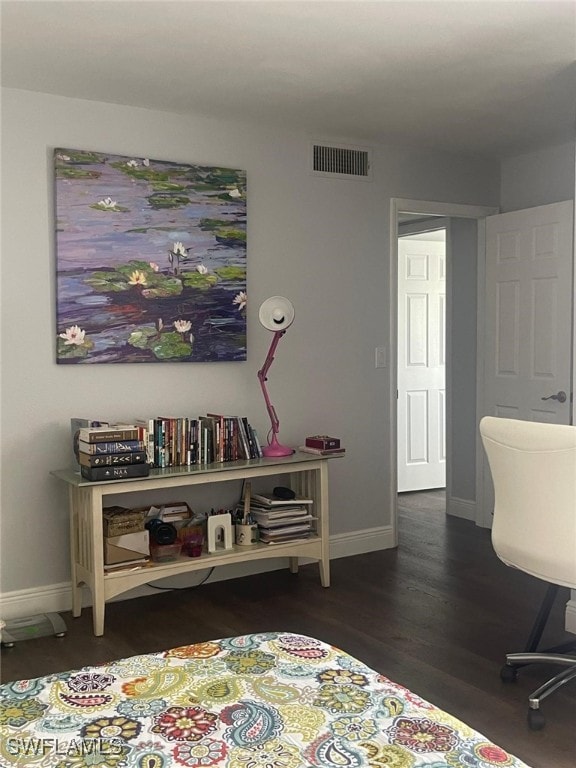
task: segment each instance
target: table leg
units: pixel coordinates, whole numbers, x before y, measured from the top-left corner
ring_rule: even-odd
[[[329,507],[328,494],[328,461],[323,461],[317,475],[317,489],[316,487],[319,511],[318,509],[319,522],[322,540],[322,545],[321,560],[319,561],[320,579],[323,587],[330,587],[330,554],[329,531],[329,516],[328,511]]]
[[[69,493],[70,536],[71,587],[72,597],[72,616],[77,617],[81,616],[82,604],[82,591],[78,583],[77,566],[79,554],[78,511],[77,500],[75,496],[75,489],[70,486]]]

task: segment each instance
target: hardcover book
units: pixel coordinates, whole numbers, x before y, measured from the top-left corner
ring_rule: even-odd
[[[83,478],[90,481],[118,480],[122,479],[140,477],[147,477],[149,474],[149,467],[146,463],[123,466],[99,467],[88,467],[81,465],[80,470]]]
[[[300,506],[313,503],[313,499],[299,498],[287,499],[278,497],[273,494],[259,493],[253,493],[251,496],[251,503],[257,506],[261,506],[266,508],[275,507],[283,507]]]
[[[92,454],[79,452],[79,462],[81,466],[91,467],[114,466],[120,466],[147,463],[147,453],[140,451],[138,452],[112,453],[110,454]]]
[[[83,453],[93,455],[100,454],[131,453],[139,453],[146,450],[146,446],[144,442],[139,440],[126,440],[124,441],[101,442],[91,443],[80,441],[78,443],[78,450]]]
[[[250,511],[251,515],[259,522],[264,521],[291,519],[309,516],[310,512],[309,506],[302,506],[261,508],[251,506]]]
[[[91,443],[113,441],[136,440],[139,438],[139,431],[137,427],[133,425],[127,425],[119,424],[119,425],[99,427],[83,428],[79,429],[79,440],[83,442]]]
[[[341,456],[345,454],[345,448],[336,448],[326,449],[316,448],[305,445],[306,446],[299,446],[298,450],[302,452],[323,456]]]

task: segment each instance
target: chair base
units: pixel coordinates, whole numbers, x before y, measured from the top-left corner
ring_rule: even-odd
[[[536,650],[559,588],[554,584],[550,584],[533,627],[524,653],[506,653],[506,663],[500,671],[500,679],[506,683],[514,682],[518,677],[518,670],[528,664],[558,664],[569,667],[548,680],[528,696],[528,727],[535,732],[544,728],[545,722],[544,716],[540,710],[540,702],[549,696],[571,680],[576,679],[576,655],[564,653],[576,649],[576,641],[571,641],[543,651]]]
[[[540,708],[540,703],[559,688],[571,680],[576,678],[576,655],[565,653],[576,650],[576,640],[552,648],[540,651],[536,651],[555,598],[558,591],[558,586],[550,584],[530,635],[525,652],[506,654],[506,664],[501,668],[500,676],[503,682],[515,682],[518,676],[518,670],[522,667],[533,663],[558,664],[568,668],[549,679],[529,696],[529,706],[527,718],[530,730],[541,730],[545,724],[545,720]]]
[[[516,680],[518,675],[518,667],[533,663],[550,663],[568,666],[564,670],[551,678],[529,695],[527,719],[528,725],[531,730],[541,730],[545,724],[545,718],[540,709],[541,702],[565,684],[576,678],[576,656],[569,656],[545,653],[519,653],[515,654],[508,654],[506,658],[506,665],[502,668],[500,676],[504,682],[512,682]]]

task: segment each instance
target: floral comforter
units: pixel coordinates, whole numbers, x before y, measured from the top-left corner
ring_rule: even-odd
[[[523,764],[471,728],[338,649],[313,638],[289,633],[266,633],[222,639],[129,658],[103,665],[0,686],[0,766],[43,768],[191,768],[218,766],[229,768],[343,768],[361,766],[376,768],[527,768]]]

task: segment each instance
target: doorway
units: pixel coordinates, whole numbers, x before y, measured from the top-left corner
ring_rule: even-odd
[[[445,368],[446,280],[446,224],[443,219],[433,218],[399,222],[398,259],[398,388],[397,409],[398,441],[398,482],[398,493],[444,488],[446,481]]]
[[[431,219],[442,216],[446,221],[446,257],[445,278],[446,282],[445,325],[445,457],[446,511],[453,515],[475,519],[475,504],[459,504],[458,489],[454,489],[452,480],[453,432],[453,409],[474,422],[476,413],[476,361],[475,357],[476,343],[476,295],[478,254],[484,252],[484,217],[498,212],[498,208],[392,198],[390,212],[390,277],[389,281],[390,337],[389,421],[391,428],[389,462],[390,481],[389,500],[394,540],[398,544],[397,523],[398,497],[398,388],[398,243],[401,226],[411,219]],[[465,364],[465,373],[474,385],[471,392],[454,391],[452,384],[453,373],[452,356],[453,335],[458,335],[462,329],[454,325],[452,318],[455,304],[462,312],[465,291],[474,292],[474,310],[468,313],[467,321],[473,322],[474,329],[466,328],[467,334],[474,333],[473,350],[464,350],[473,353],[473,364]],[[453,231],[459,238],[467,227],[456,226],[467,219],[474,227],[473,238],[467,233],[467,256],[472,266],[466,265],[466,275],[472,282],[466,285],[466,291],[459,290],[459,277],[454,275],[452,256],[454,245]],[[462,451],[457,445],[457,460],[470,463],[466,450]],[[465,404],[458,400],[460,394],[465,394]],[[475,497],[463,494],[462,499]],[[476,481],[472,472],[471,483]]]

